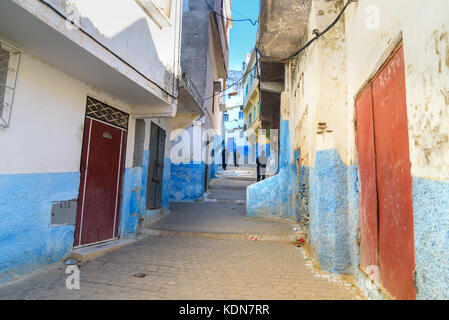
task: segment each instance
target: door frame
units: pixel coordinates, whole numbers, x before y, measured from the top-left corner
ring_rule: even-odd
[[[86,109],[84,119],[83,137],[81,147],[80,170],[80,183],[78,197],[78,207],[76,221],[75,225],[74,248],[81,248],[116,240],[120,238],[120,221],[122,201],[124,176],[128,134],[129,114],[89,96],[87,96],[86,103]],[[107,239],[87,244],[81,244],[82,240],[82,231],[84,211],[84,205],[86,190],[88,167],[90,147],[90,142],[92,126],[93,121],[101,123],[117,129],[121,130],[121,144],[120,148],[116,195],[115,200],[115,209],[114,216],[113,235],[111,239]],[[126,121],[119,123],[112,123],[106,119],[104,114],[97,116],[93,110],[89,108],[89,102],[91,105],[95,103],[114,112],[122,114],[122,116],[126,117]],[[83,164],[84,152],[87,152],[86,159],[86,163],[83,174]],[[89,134],[86,149],[84,151],[86,140],[86,131],[89,130]],[[77,230],[79,233],[78,240],[78,244],[76,243],[77,235],[76,237]],[[81,194],[82,194],[82,204],[79,203]],[[89,127],[87,124],[89,119],[90,121]]]
[[[150,124],[149,151],[150,149],[149,160],[152,157],[151,152],[152,148],[151,144],[152,142],[152,132],[153,124],[157,129],[157,145],[155,146],[156,154],[155,163],[160,165],[156,165],[153,171],[153,176],[150,175],[150,161],[148,162],[147,177],[146,185],[145,204],[145,210],[157,210],[162,209],[163,205],[163,181],[164,177],[163,175],[164,167],[165,151],[167,135],[166,134],[166,130],[164,129],[153,121],[151,121]],[[159,208],[156,202],[159,196],[156,194],[157,190],[153,191],[156,193],[152,196],[156,198],[152,201],[155,203],[154,207],[148,203],[151,198],[153,198],[148,195],[149,189],[150,184],[155,177],[157,177],[157,170],[162,167],[161,173],[160,184],[160,197],[161,203]],[[158,163],[159,156],[160,138],[160,131],[164,132],[165,136],[163,154],[162,164]]]
[[[372,137],[374,145],[374,154],[375,170],[374,174],[377,204],[377,224],[376,265],[378,268],[378,274],[375,274],[376,279],[376,284],[382,292],[392,299],[393,297],[382,281],[382,274],[387,271],[381,269],[381,253],[380,244],[381,240],[380,219],[380,212],[381,200],[379,200],[379,176],[378,178],[379,165],[377,157],[376,131],[375,110],[374,91],[373,84],[388,65],[396,56],[401,49],[404,67],[405,69],[405,61],[404,48],[401,35],[400,39],[393,43],[394,45],[389,47],[387,53],[382,56],[383,62],[376,64],[376,70],[364,84],[354,97],[355,103],[354,105],[356,109],[357,104],[369,87],[371,94],[372,130]],[[416,272],[416,256],[415,252],[416,248],[414,242],[414,226],[412,221],[413,260],[415,272]],[[356,148],[358,153],[358,130],[357,109],[355,111],[356,135]],[[367,274],[368,271],[362,265],[362,258],[358,269],[369,278],[373,276]],[[414,220],[413,195],[413,185],[410,185],[412,194],[411,205],[412,210],[410,214],[412,215],[411,219]],[[404,94],[406,99],[406,73],[404,69]],[[415,291],[411,294],[416,297],[416,284],[412,283]],[[408,159],[410,162],[410,149],[408,149]],[[407,103],[405,103],[405,108],[407,113]],[[360,250],[360,259],[362,257],[362,253]],[[407,130],[408,139],[409,137],[409,130]],[[359,213],[362,214],[362,207]],[[409,173],[411,178],[411,170]],[[361,232],[360,237],[363,236]],[[361,238],[359,244],[362,240]],[[408,114],[407,117],[408,122]]]

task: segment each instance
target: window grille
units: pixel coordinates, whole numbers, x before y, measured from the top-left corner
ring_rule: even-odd
[[[18,69],[20,62],[20,52],[12,47],[1,41],[0,42],[0,127],[9,128],[14,98],[15,89],[17,80]]]

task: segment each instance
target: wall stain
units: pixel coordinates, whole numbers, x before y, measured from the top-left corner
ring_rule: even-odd
[[[444,98],[446,106],[449,106],[449,90],[440,90],[440,91]]]
[[[446,53],[445,62],[447,67],[449,68],[449,45],[446,49]]]

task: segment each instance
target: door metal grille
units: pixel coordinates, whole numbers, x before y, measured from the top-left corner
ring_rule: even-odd
[[[86,116],[91,117],[95,119],[100,120],[119,127],[127,130],[129,122],[129,114],[126,113],[112,107],[93,98],[89,97],[87,99]]]

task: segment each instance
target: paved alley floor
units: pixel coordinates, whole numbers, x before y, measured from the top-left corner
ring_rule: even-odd
[[[171,212],[155,223],[147,227],[147,231],[158,230],[167,232],[157,236],[147,236],[141,240],[97,258],[84,263],[79,263],[80,275],[80,289],[67,290],[65,283],[68,276],[65,272],[66,267],[62,262],[46,268],[27,278],[7,286],[0,287],[0,299],[207,299],[359,299],[363,298],[358,289],[350,283],[317,273],[313,270],[312,263],[306,258],[302,249],[298,250],[293,243],[286,241],[253,241],[245,239],[234,239],[226,236],[244,234],[271,235],[288,235],[291,229],[288,223],[259,220],[250,220],[245,217],[245,204],[237,203],[232,197],[226,201],[204,201],[186,204],[171,204]],[[222,176],[211,184],[212,189],[222,194],[227,190],[245,193],[246,186],[255,181],[231,179]],[[217,234],[216,239],[204,235]],[[142,277],[135,277],[139,273]]]

